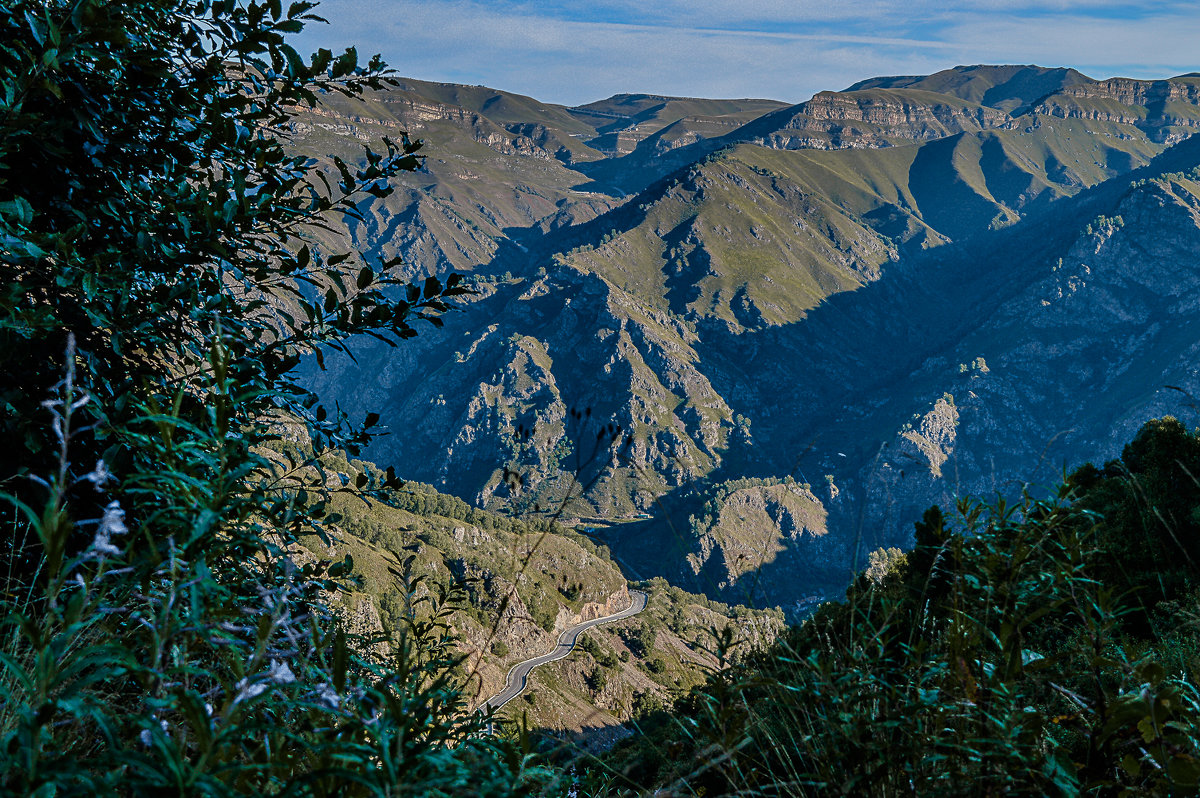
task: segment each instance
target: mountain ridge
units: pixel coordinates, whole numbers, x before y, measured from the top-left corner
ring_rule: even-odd
[[[408,354],[359,351],[365,373],[342,361],[310,380],[322,393],[381,410],[407,436],[382,441],[370,455],[384,463],[413,463],[413,476],[483,504],[520,511],[565,502],[568,517],[601,518],[622,560],[645,565],[637,547],[652,539],[679,550],[661,575],[727,599],[752,582],[763,590],[754,600],[787,604],[786,568],[809,572],[802,597],[841,583],[867,547],[904,542],[899,511],[876,497],[904,492],[906,507],[945,496],[951,480],[977,480],[990,466],[965,449],[975,423],[997,425],[968,393],[991,396],[1012,424],[1016,386],[997,369],[1003,328],[977,325],[1023,295],[1019,275],[1078,258],[1072,243],[1094,218],[1120,215],[1111,200],[1138,180],[1168,180],[1174,199],[1159,195],[1163,214],[1187,205],[1188,178],[1161,178],[1168,163],[1187,173],[1200,160],[1187,140],[1200,117],[1194,79],[1095,81],[1071,70],[975,66],[919,79],[872,78],[861,88],[767,111],[725,133],[668,148],[649,133],[626,152],[593,150],[585,160],[550,153],[522,124],[497,125],[474,111],[415,121],[444,136],[417,188],[368,208],[356,245],[406,256],[413,274],[466,270],[480,292],[438,337],[417,340]],[[770,529],[704,538],[678,529],[725,480],[786,477],[806,486],[828,517],[828,530],[803,569],[806,534],[749,577],[723,543],[753,538],[770,550]],[[904,483],[884,484],[863,470],[890,457],[871,440],[905,453]],[[652,117],[669,104],[651,95],[616,95]],[[1100,438],[1094,432],[1061,451],[1068,457],[1090,457]],[[936,84],[1013,111],[914,86]],[[1033,441],[1016,436],[1003,444],[1026,457]],[[1114,390],[1143,411],[1156,403]],[[621,435],[596,443],[596,430],[607,425]],[[684,120],[654,116],[659,133]],[[519,491],[503,478],[514,470],[525,476]],[[972,380],[997,386],[995,394],[974,392]],[[881,298],[906,294],[893,310]],[[351,397],[338,388],[351,380],[358,386]],[[813,437],[817,419],[831,431]]]

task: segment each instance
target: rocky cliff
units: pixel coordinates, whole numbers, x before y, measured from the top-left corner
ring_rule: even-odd
[[[958,100],[949,96],[911,90],[872,89],[849,92],[822,92],[806,103],[761,118],[739,133],[739,137],[750,136],[750,140],[776,149],[816,149],[871,148],[890,146],[900,142],[936,139],[964,132],[1012,126],[1013,120],[1003,111]]]
[[[1026,114],[1033,116],[1066,119],[1081,119],[1135,126],[1155,141],[1171,145],[1190,135],[1200,124],[1197,106],[1200,101],[1200,79],[1192,77],[1158,81],[1143,81],[1119,78],[1070,86],[1039,100]]]
[[[703,107],[641,96],[585,109],[563,109],[480,89],[426,87],[436,98],[399,97],[385,114],[370,97],[331,116],[313,116],[305,146],[358,144],[359,133],[393,129],[373,118],[429,125],[429,170],[386,200],[364,204],[356,244],[380,255],[402,254],[409,274],[470,269],[478,294],[442,330],[396,350],[362,344],[357,364],[331,359],[329,372],[311,371],[309,383],[353,409],[382,411],[395,434],[380,441],[371,456],[482,505],[594,519],[626,566],[733,597],[753,584],[755,601],[795,607],[823,591],[836,591],[871,549],[904,541],[922,506],[971,490],[988,494],[1061,477],[1062,466],[1105,455],[1107,441],[1125,439],[1148,413],[1164,412],[1193,385],[1188,266],[1196,257],[1193,129],[1199,116],[1196,79],[1095,81],[1068,70],[968,67],[922,78],[891,78],[787,108]],[[784,514],[761,489],[732,500],[740,509],[693,530],[687,521],[727,486],[745,477],[791,479],[809,492]],[[653,129],[632,152],[608,157],[584,143],[634,124]],[[689,134],[689,126],[755,112],[758,116],[719,135]],[[464,103],[436,118],[417,118],[453,101]]]

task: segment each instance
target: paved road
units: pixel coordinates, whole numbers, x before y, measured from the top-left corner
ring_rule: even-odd
[[[562,632],[554,650],[547,654],[518,663],[511,668],[507,676],[505,689],[498,694],[490,698],[479,707],[482,712],[498,709],[519,695],[526,689],[530,672],[538,666],[567,657],[575,646],[581,634],[588,629],[599,625],[632,617],[645,609],[649,595],[641,591],[629,590],[632,600],[631,606],[626,610],[616,614],[583,622]]]

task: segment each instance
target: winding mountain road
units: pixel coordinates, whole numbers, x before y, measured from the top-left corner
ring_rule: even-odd
[[[560,635],[556,646],[550,653],[518,663],[511,668],[507,676],[505,689],[480,705],[480,711],[485,713],[498,709],[519,695],[526,689],[530,672],[536,667],[567,657],[576,645],[581,634],[592,627],[629,618],[643,611],[647,605],[648,595],[641,591],[629,590],[632,600],[630,608],[619,613],[583,622],[564,631]]]

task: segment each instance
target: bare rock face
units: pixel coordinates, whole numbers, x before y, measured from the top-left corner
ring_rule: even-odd
[[[851,574],[866,567],[870,550],[912,544],[912,524],[933,503],[951,515],[961,496],[1018,498],[1025,489],[1037,495],[1053,489],[1067,468],[1114,457],[1144,422],[1158,416],[1191,414],[1190,397],[1200,394],[1200,198],[1200,142],[1188,141],[1148,175],[1081,196],[1075,211],[1024,232],[1020,225],[942,259],[928,269],[861,289],[834,311],[817,315],[820,333],[778,332],[769,363],[791,362],[789,390],[752,424],[759,447],[780,440],[781,460],[807,479],[830,478],[820,497],[825,535],[801,535],[798,541],[786,541],[773,514],[736,492],[688,551],[686,575],[716,594],[804,611],[811,596],[836,596]],[[828,407],[807,421],[800,408]],[[818,342],[836,340],[837,349],[817,350]],[[963,263],[976,265],[967,280]],[[1030,240],[1042,248],[1031,258]],[[899,318],[913,327],[898,329]]]
[[[794,484],[781,484],[769,486],[743,488],[734,491],[723,499],[714,523],[698,538],[698,551],[686,557],[693,574],[700,575],[713,562],[717,564],[716,572],[722,576],[716,587],[723,589],[732,586],[743,574],[754,571],[771,562],[792,543],[804,536],[823,536],[827,534],[825,509],[810,489]]]
[[[853,479],[867,493],[865,514],[894,529],[878,541],[907,542],[909,525],[930,502],[952,507],[957,496],[974,495],[984,498],[1051,489],[1067,470],[1090,460],[1101,462],[1115,456],[1143,423],[1160,415],[1189,415],[1188,397],[1200,391],[1200,376],[1195,367],[1200,345],[1200,186],[1195,177],[1176,172],[1135,184],[1115,197],[1066,241],[1062,257],[1053,257],[1027,272],[1028,281],[961,341],[958,358],[928,362],[912,376],[915,382],[952,392],[956,401],[937,400],[913,429],[901,431]]]
[[[933,408],[921,418],[919,425],[916,429],[905,431],[900,437],[908,444],[927,462],[930,475],[936,478],[942,478],[942,466],[953,452],[959,416],[951,395],[947,394],[936,402]]]
[[[618,482],[627,497],[589,509],[567,507],[574,514],[644,511],[663,492],[711,471],[733,427],[731,410],[698,367],[694,333],[666,312],[647,309],[600,277],[563,272],[510,294],[504,312],[508,325],[521,324],[526,333],[503,333],[494,325],[469,330],[459,325],[468,319],[449,319],[448,338],[460,342],[443,370],[434,370],[437,379],[421,378],[419,354],[412,354],[411,367],[399,358],[360,383],[360,396],[380,402],[393,429],[406,429],[404,437],[382,438],[371,455],[386,463],[415,448],[438,453],[436,457],[410,466],[409,475],[470,496],[485,506],[519,500],[552,508],[571,494],[574,473],[590,488],[611,493]],[[406,372],[420,380],[390,402],[389,384]]]
[[[1063,119],[1080,119],[1130,125],[1146,132],[1156,141],[1167,144],[1176,144],[1200,126],[1200,118],[1193,112],[1200,99],[1200,79],[1188,78],[1154,81],[1114,78],[1066,87],[1044,98],[1031,108],[1028,114]]]
[[[431,136],[429,169],[385,201],[366,203],[355,237],[363,251],[408,258],[408,276],[465,269],[480,274],[477,297],[435,331],[394,350],[355,349],[362,367],[336,366],[310,384],[354,409],[380,411],[393,430],[368,455],[476,503],[517,510],[561,508],[568,517],[634,522],[665,551],[658,572],[731,598],[738,590],[786,607],[838,589],[873,549],[903,544],[923,508],[966,494],[1019,493],[1026,483],[1049,485],[1082,459],[1106,457],[1151,414],[1178,411],[1176,387],[1196,391],[1197,338],[1198,150],[1187,137],[1200,128],[1200,79],[1093,81],[1075,72],[1015,67],[962,67],[933,76],[882,79],[745,120],[714,106],[662,118],[668,98],[620,97],[590,109],[561,109],[477,88],[417,85],[391,97],[299,118],[305,140],[330,145],[406,125]],[[803,492],[775,487],[727,495],[721,512],[677,547],[663,530],[695,513],[715,488],[748,475],[817,486]],[[613,158],[586,143],[614,139]]]
[[[873,89],[853,92],[821,92],[808,102],[771,116],[770,122],[776,129],[757,138],[765,145],[777,149],[826,149],[887,147],[902,142],[938,139],[960,133],[1014,127],[1013,119],[1004,111],[922,91]],[[755,126],[767,126],[768,120],[762,119]]]
[[[542,124],[532,123],[510,123],[504,127],[509,133],[517,136],[513,143],[513,153],[538,158],[554,158],[570,165],[576,163],[577,155],[568,145],[561,134]]]
[[[555,633],[560,632],[583,622],[619,613],[629,608],[631,600],[626,586],[622,585],[619,590],[611,594],[602,602],[591,601],[585,602],[579,612],[573,612],[565,608],[560,609],[555,621]]]
[[[727,601],[755,606],[782,606],[790,612],[804,609],[791,605],[812,598],[815,589],[818,600],[826,594],[819,587],[830,580],[825,571],[832,562],[839,573],[833,579],[840,582],[845,542],[828,532],[829,505],[818,499],[810,486],[788,481],[722,490],[705,507],[705,520],[692,519],[693,538],[682,542],[689,553],[681,576],[683,583]],[[805,590],[797,593],[798,584],[805,584]]]
[[[1149,106],[1156,103],[1175,102],[1194,104],[1200,99],[1200,79],[1181,78],[1177,79],[1154,81],[1115,78],[1067,87],[1058,92],[1063,96],[1088,99],[1109,99],[1127,106]]]

